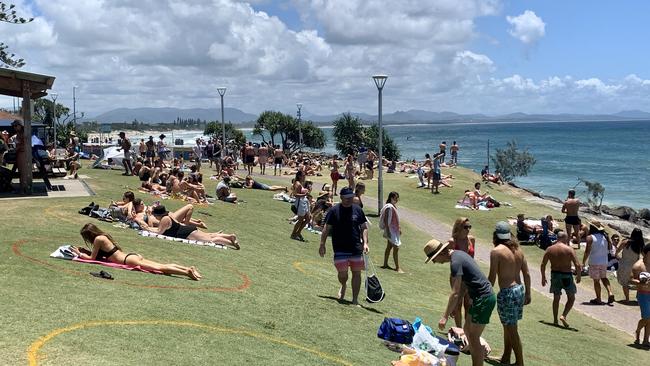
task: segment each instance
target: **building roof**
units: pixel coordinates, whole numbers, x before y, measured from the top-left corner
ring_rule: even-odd
[[[23,97],[23,82],[29,83],[31,95],[31,99],[36,99],[47,95],[47,90],[51,88],[54,82],[55,77],[8,69],[0,68],[0,95],[5,95],[17,97]]]

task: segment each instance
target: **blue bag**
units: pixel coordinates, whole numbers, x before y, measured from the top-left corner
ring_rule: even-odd
[[[411,344],[415,333],[410,322],[397,318],[384,318],[384,319],[378,330],[377,335],[380,338],[390,342],[405,344]]]

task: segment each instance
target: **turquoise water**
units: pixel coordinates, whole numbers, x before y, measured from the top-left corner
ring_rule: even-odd
[[[402,154],[402,159],[423,159],[424,154],[436,152],[439,143],[444,140],[449,146],[454,139],[460,144],[459,164],[478,171],[486,164],[488,139],[492,153],[498,148],[505,147],[506,142],[515,139],[521,148],[528,148],[538,161],[528,176],[517,178],[516,183],[548,195],[564,198],[567,190],[578,184],[578,178],[600,182],[606,189],[604,203],[611,205],[624,205],[636,208],[650,207],[646,194],[650,179],[650,121],[627,121],[623,122],[540,122],[530,123],[484,123],[386,126],[386,130],[399,146]],[[334,143],[331,134],[332,128],[323,128],[329,140],[326,152],[334,152]],[[581,198],[587,200],[584,186],[580,185],[576,189]],[[192,138],[201,132],[185,131],[180,133],[174,133]],[[251,131],[247,129],[246,134],[254,141],[259,141],[259,137],[251,135]]]

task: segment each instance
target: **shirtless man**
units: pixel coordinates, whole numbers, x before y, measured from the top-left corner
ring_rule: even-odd
[[[442,158],[441,161],[443,162],[446,160],[444,160],[446,156],[446,150],[447,144],[446,146],[446,141],[442,141],[440,145],[439,146],[439,153],[442,154]]]
[[[453,141],[453,143],[451,147],[450,146],[451,156],[451,165],[457,165],[457,157],[459,149],[459,145],[457,145],[456,141]]]
[[[575,197],[575,190],[572,189],[568,191],[568,196],[563,205],[561,211],[562,213],[566,213],[565,222],[566,227],[566,231],[568,238],[579,245],[580,239],[579,233],[581,228],[581,221],[578,215],[580,204],[580,200]],[[575,241],[572,240],[572,232],[575,232]]]
[[[266,144],[267,143],[262,143],[262,144],[258,150],[259,159],[258,160],[260,167],[260,173],[265,176],[265,170],[268,158],[269,152],[269,150]]]
[[[498,276],[500,290],[497,296],[497,308],[504,331],[504,351],[499,363],[510,365],[511,354],[514,350],[516,365],[524,366],[523,349],[517,327],[518,320],[522,319],[523,307],[531,302],[531,291],[530,276],[526,260],[523,253],[520,249],[517,241],[512,239],[510,225],[505,222],[498,222],[493,233],[493,242],[495,246],[490,255],[490,270],[488,279],[493,286]],[[521,282],[520,271],[523,277],[524,286]]]
[[[572,269],[571,265],[574,264],[576,271],[576,277],[575,282],[580,283],[581,279],[581,267],[574,250],[568,243],[569,238],[566,232],[560,230],[557,235],[557,242],[546,249],[540,268],[542,278],[541,281],[542,286],[546,286],[547,282],[546,275],[546,265],[550,260],[551,266],[551,271],[550,292],[553,293],[553,323],[558,326],[558,313],[561,294],[563,289],[568,297],[562,314],[559,318],[565,328],[570,327],[566,319],[575,302],[575,295],[577,291],[573,278]]]
[[[248,173],[247,175],[251,175],[253,174],[253,170],[255,159],[255,150],[250,141],[249,141],[243,150],[243,160],[245,165],[246,165]]]
[[[650,348],[650,274],[648,273],[650,270],[650,243],[642,249],[643,258],[638,260],[633,266],[632,272],[633,278],[630,283],[637,285],[637,300],[639,304],[641,312],[641,318],[637,324],[635,344],[641,344],[647,348]],[[643,343],[640,343],[640,334],[642,329],[644,329],[644,334]]]

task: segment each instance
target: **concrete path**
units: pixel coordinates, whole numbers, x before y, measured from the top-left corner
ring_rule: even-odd
[[[587,276],[583,276],[583,281],[588,281],[590,290],[578,286],[575,304],[572,311],[578,311],[623,332],[634,335],[640,315],[638,306],[629,306],[616,303],[611,306],[606,305],[598,306],[589,304],[589,300],[595,297],[593,290],[592,280]],[[399,207],[400,219],[407,222],[422,231],[439,240],[444,240],[450,237],[452,230],[451,226],[432,219],[410,209]],[[549,292],[549,287],[541,287],[541,274],[538,265],[531,265],[529,268],[532,286],[535,291],[551,299],[554,298]],[[476,246],[475,259],[489,265],[489,258],[490,248],[480,244]],[[291,179],[287,176],[262,176],[257,174],[254,176],[267,180],[273,180],[286,186]],[[375,200],[364,200],[364,205],[376,213],[377,207]],[[613,281],[612,285],[617,287],[617,283]],[[550,273],[546,276],[550,281]],[[603,292],[606,297],[606,292],[603,287]],[[550,263],[547,267],[550,272]],[[549,315],[552,310],[549,306]],[[560,311],[563,310],[561,302]]]

